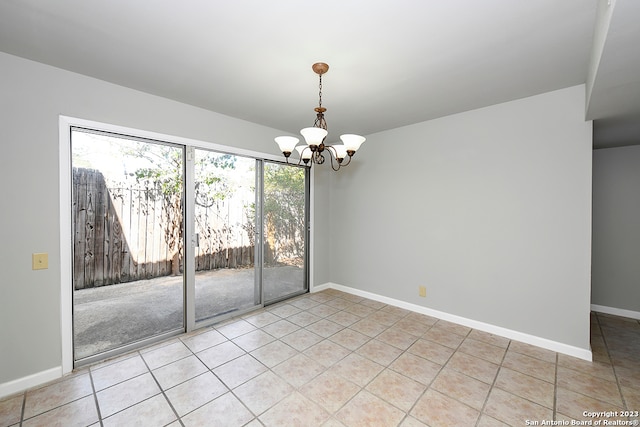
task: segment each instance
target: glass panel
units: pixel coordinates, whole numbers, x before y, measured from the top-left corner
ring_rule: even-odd
[[[196,322],[240,310],[248,309],[260,303],[255,271],[255,188],[256,160],[247,158],[196,149],[194,158],[195,206],[195,232],[197,236],[195,252],[195,318]]]
[[[168,332],[184,329],[183,228],[183,148],[117,135],[72,129],[73,203],[73,307],[74,359],[78,360],[109,351]]]
[[[264,162],[264,196],[263,200],[264,238],[263,286],[265,302],[281,299],[289,295],[302,292],[307,289],[305,267],[306,235],[306,195],[305,168],[295,167],[283,164]]]

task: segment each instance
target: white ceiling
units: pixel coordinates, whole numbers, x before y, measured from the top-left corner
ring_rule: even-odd
[[[325,0],[321,2],[302,0],[199,0],[179,1],[157,0],[0,0],[0,51],[37,61],[296,134],[301,127],[312,126],[318,99],[317,76],[310,70],[313,62],[326,61],[332,69],[323,78],[323,101],[332,142],[342,133],[367,134],[583,83],[587,80],[598,2],[608,0],[545,0],[525,1],[503,0]],[[624,16],[615,14],[611,21],[612,42],[607,41],[598,67],[604,77],[598,75],[591,100],[590,119],[621,117],[640,117],[640,97],[629,97],[630,89],[640,90],[637,42],[640,13],[637,0],[616,0]],[[623,69],[628,83],[621,91],[611,90]]]

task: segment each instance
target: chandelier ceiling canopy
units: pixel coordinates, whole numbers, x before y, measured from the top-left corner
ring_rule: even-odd
[[[325,152],[329,158],[332,169],[336,171],[350,163],[353,156],[365,140],[363,136],[352,134],[344,134],[340,136],[342,144],[325,144],[324,142],[328,134],[327,125],[324,115],[327,109],[322,106],[322,76],[330,69],[326,63],[319,62],[312,65],[313,71],[319,75],[319,105],[315,108],[316,118],[312,127],[303,128],[300,132],[304,138],[305,144],[297,145],[300,139],[290,136],[278,136],[275,140],[289,164],[289,158],[294,151],[299,157],[297,164],[302,162],[306,165],[321,164],[325,163]]]

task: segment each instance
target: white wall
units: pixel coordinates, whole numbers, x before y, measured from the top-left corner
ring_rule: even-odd
[[[331,256],[332,282],[346,286],[589,351],[591,191],[591,122],[584,122],[585,89],[583,85],[370,135],[348,169],[332,176],[331,210],[332,230]],[[427,298],[418,297],[418,285],[426,285]]]
[[[593,154],[593,254],[592,277],[592,304],[615,309],[631,311],[640,314],[640,146],[595,150]]]
[[[54,370],[61,366],[60,273],[60,240],[71,236],[60,236],[59,140],[58,121],[62,115],[242,148],[272,154],[280,154],[272,138],[283,132],[211,112],[5,54],[0,52],[0,142],[2,149],[0,156],[0,176],[3,187],[0,217],[0,258],[4,268],[0,282],[0,391],[9,389],[5,385],[30,376]],[[38,271],[31,270],[31,254],[35,252],[49,252],[49,269]],[[318,203],[314,216],[321,219],[329,216],[326,204]],[[319,247],[314,251],[319,257],[328,256],[326,248]],[[320,259],[318,263],[326,265],[329,261]]]

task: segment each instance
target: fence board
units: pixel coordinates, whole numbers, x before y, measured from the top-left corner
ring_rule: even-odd
[[[164,232],[158,232],[158,244],[159,246],[157,258],[158,262],[158,275],[163,276],[168,274],[167,264],[167,260],[168,254],[166,236]],[[166,217],[166,210],[163,204],[160,204],[160,212],[161,220],[159,224],[163,229],[164,221]]]
[[[145,244],[147,217],[147,207],[146,192],[142,191],[137,191],[138,195],[136,198],[137,204],[136,208],[137,210],[137,227],[135,236],[137,237],[136,247],[137,249],[136,264],[137,268],[136,275],[137,280],[145,277],[146,270],[145,265],[146,261],[145,252],[146,245]]]
[[[102,179],[95,183],[94,212],[95,210],[94,221],[94,245],[95,281],[95,286],[103,286],[105,273],[105,246],[108,245],[105,227],[106,219],[106,205],[108,195],[103,180],[102,175],[99,175]]]
[[[86,249],[85,233],[86,213],[86,184],[87,176],[85,169],[73,169],[73,182],[77,184],[74,189],[73,195],[74,203],[74,214],[73,218],[74,230],[74,268],[73,277],[75,289],[81,289],[85,287],[85,269],[84,256]]]
[[[112,244],[109,250],[110,267],[109,274],[109,278],[110,284],[116,284],[121,282],[122,249],[122,229],[118,213],[121,202],[121,191],[115,191],[113,197],[108,198],[110,205],[109,213],[110,211],[110,218],[111,240]]]
[[[110,214],[110,211],[113,207],[108,192],[106,190],[102,193],[106,195],[104,202],[105,206],[104,213],[104,232],[103,249],[104,253],[103,260],[103,285],[109,285],[113,283],[112,272],[111,251],[114,243],[112,239],[113,227],[113,215]]]
[[[88,178],[86,188],[86,214],[84,226],[85,230],[84,272],[86,284],[90,284],[91,287],[95,286],[95,264],[94,260],[95,232],[95,219],[94,200],[96,184],[95,186],[95,180],[89,180]]]
[[[145,236],[144,235],[145,251],[145,259],[146,269],[144,278],[147,279],[154,277],[154,227],[156,218],[155,201],[153,197],[152,190],[147,190],[146,193],[147,208]]]
[[[120,217],[121,240],[121,253],[120,257],[121,261],[120,268],[120,278],[121,282],[128,282],[130,279],[130,268],[131,258],[129,249],[127,243],[127,232],[130,228],[131,215],[130,214],[130,198],[131,190],[128,188],[121,188],[119,203],[117,206],[117,211]]]
[[[172,211],[168,211],[161,194],[155,194],[156,189],[130,183],[113,184],[109,189],[100,171],[78,168],[73,168],[73,208],[72,217],[74,228],[74,289],[80,289],[126,282],[173,274],[175,249],[169,243],[169,238],[174,239],[182,235],[181,231],[171,229],[173,220],[177,221],[181,218]],[[254,247],[236,243],[249,240],[238,227],[231,226],[220,215],[225,203],[207,208],[199,206],[196,212],[196,232],[200,234],[200,245],[196,251],[196,267],[197,271],[221,268],[234,268],[254,265]],[[172,209],[180,205],[180,198],[173,200]],[[181,271],[181,265],[176,265],[176,270]],[[227,247],[235,241],[234,247]]]

